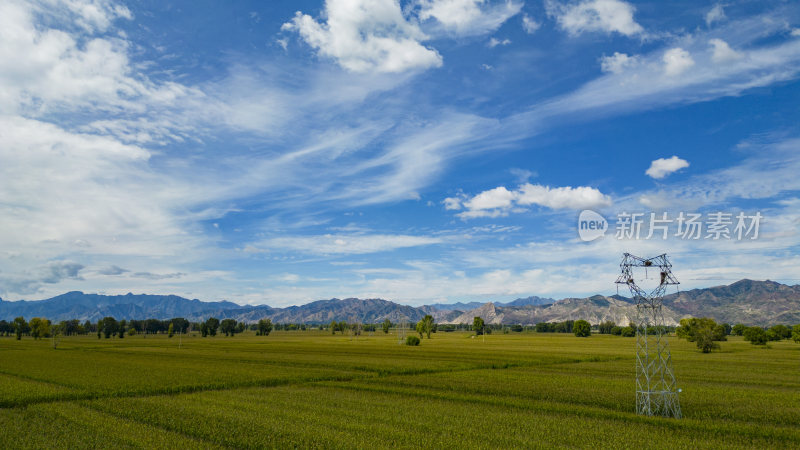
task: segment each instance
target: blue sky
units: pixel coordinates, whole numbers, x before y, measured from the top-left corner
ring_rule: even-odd
[[[505,300],[533,295],[557,298],[612,293],[622,251],[647,256],[668,252],[682,289],[725,284],[747,277],[798,284],[800,205],[800,5],[786,1],[685,2],[428,0],[347,0],[275,2],[116,2],[104,0],[9,1],[0,3],[0,294],[6,300],[44,298],[71,290],[105,293],[169,293],[195,298],[281,306],[334,297],[379,297],[413,305],[468,300]],[[615,237],[621,212],[662,215],[725,213],[750,217],[761,214],[758,238],[685,239],[671,221],[668,239]],[[588,208],[608,219],[606,236],[586,243],[578,237],[578,214]]]

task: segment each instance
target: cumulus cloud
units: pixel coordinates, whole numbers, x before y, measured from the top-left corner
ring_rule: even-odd
[[[146,79],[131,76],[131,65],[127,55],[129,44],[122,38],[92,35],[91,31],[104,31],[114,19],[131,17],[127,9],[104,1],[85,1],[55,2],[37,9],[35,5],[7,1],[0,3],[0,27],[3,31],[0,41],[0,60],[15,62],[0,69],[0,112],[11,113],[23,112],[29,115],[45,113],[63,109],[72,110],[89,106],[95,109],[142,112],[142,105],[132,100],[145,98],[147,102],[167,104],[188,93],[182,85],[168,82],[156,84]],[[85,30],[85,35],[77,36],[61,29],[36,26],[36,15],[49,17],[61,11]]]
[[[586,0],[568,4],[562,4],[555,1],[547,1],[547,11],[549,15],[555,18],[561,28],[571,35],[575,36],[588,32],[602,32],[611,33],[615,32],[627,36],[633,36],[644,32],[644,28],[634,20],[635,8],[629,3],[619,0]]]
[[[444,200],[445,208],[449,210],[466,209],[457,215],[463,219],[482,217],[497,217],[507,215],[511,212],[523,212],[526,206],[536,205],[552,209],[581,209],[608,206],[612,203],[611,198],[595,188],[585,186],[573,187],[553,187],[526,183],[521,185],[515,190],[510,190],[502,186],[484,191],[470,198],[466,196],[449,197]]]
[[[420,0],[419,18],[423,21],[434,19],[448,32],[458,35],[478,35],[487,33],[495,30],[511,17],[519,13],[524,3],[510,0],[495,3],[484,0]]]
[[[724,21],[726,18],[723,5],[718,3],[710,10],[705,14],[705,19],[707,26],[711,26],[712,23]]]
[[[528,34],[533,34],[541,27],[541,23],[538,22],[526,14],[522,18],[522,26],[524,31]]]
[[[715,38],[708,41],[712,48],[712,61],[716,63],[722,63],[736,60],[741,58],[741,54],[732,49],[726,42],[717,38]]]
[[[560,187],[552,188],[548,186],[528,184],[521,185],[520,194],[517,200],[517,204],[522,205],[538,205],[547,207],[553,209],[582,209],[605,206],[611,205],[611,198],[595,188],[585,186],[575,187]]]
[[[655,179],[662,179],[668,175],[683,168],[689,167],[689,163],[687,161],[676,156],[673,156],[669,158],[662,158],[652,161],[650,166],[645,173],[649,176]]]
[[[800,28],[795,28],[791,30],[790,35],[794,37],[796,37],[800,36]]]
[[[396,72],[442,66],[442,59],[438,52],[421,44],[427,37],[418,26],[405,18],[398,2],[394,0],[326,0],[324,12],[325,22],[320,22],[308,15],[298,11],[293,19],[282,26],[282,30],[298,32],[303,40],[318,51],[320,55],[334,59],[345,69],[355,72]]]
[[[665,52],[662,58],[664,65],[664,73],[669,76],[676,76],[684,72],[693,66],[695,62],[692,58],[689,52],[681,48],[672,48]]]
[[[397,0],[326,0],[322,17],[317,19],[298,11],[292,19],[281,26],[282,31],[297,32],[306,44],[317,50],[319,55],[335,60],[339,65],[351,72],[374,73],[398,73],[442,66],[442,57],[435,49],[422,43],[434,37],[470,36],[487,34],[496,30],[511,17],[519,13],[523,3],[510,0],[492,2],[484,0],[418,0],[404,10]]]
[[[615,52],[613,55],[601,57],[601,70],[608,73],[621,74],[625,69],[627,67],[634,65],[638,60],[638,56],[630,56],[623,53]]]

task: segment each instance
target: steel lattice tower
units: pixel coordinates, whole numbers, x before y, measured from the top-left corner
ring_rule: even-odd
[[[646,259],[625,253],[620,266],[622,272],[615,283],[627,285],[636,304],[636,410],[638,414],[650,416],[681,417],[681,412],[675,378],[672,368],[671,357],[666,337],[666,329],[662,308],[663,297],[667,286],[680,284],[671,272],[671,264],[665,254]],[[660,283],[649,293],[638,286],[634,279],[634,268],[643,268],[659,272]]]

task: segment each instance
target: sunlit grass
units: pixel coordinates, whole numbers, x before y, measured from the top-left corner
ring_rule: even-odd
[[[722,352],[700,354],[691,343],[671,339],[673,360],[680,387],[683,420],[642,418],[633,414],[633,339],[597,335],[584,339],[569,335],[520,333],[472,339],[467,333],[437,333],[416,348],[398,344],[397,336],[380,333],[353,338],[319,332],[275,332],[266,338],[249,335],[208,338],[185,336],[180,339],[157,336],[97,340],[95,336],[63,338],[57,350],[49,342],[0,338],[0,441],[23,447],[146,447],[356,447],[628,447],[633,442],[648,442],[650,447],[798,447],[800,407],[800,345],[777,341],[764,350],[736,338],[722,343]]]

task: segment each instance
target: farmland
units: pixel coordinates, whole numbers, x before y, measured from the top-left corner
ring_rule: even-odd
[[[633,445],[656,448],[672,447],[763,448],[800,447],[800,345],[787,341],[774,342],[764,349],[731,336],[718,352],[703,355],[691,343],[671,338],[673,361],[680,388],[684,419],[645,418],[633,414],[633,339],[606,335],[579,338],[569,335],[515,333],[473,338],[465,332],[437,333],[417,347],[399,345],[395,334],[376,333],[355,338],[314,331],[280,331],[263,338],[246,333],[232,337],[203,338],[193,335],[168,339],[165,335],[102,339],[91,336],[63,337],[55,350],[49,340],[0,338],[0,441],[13,448],[63,447],[146,448],[159,447],[212,448],[309,447],[434,447],[455,446],[473,448],[524,447],[629,447]]]

